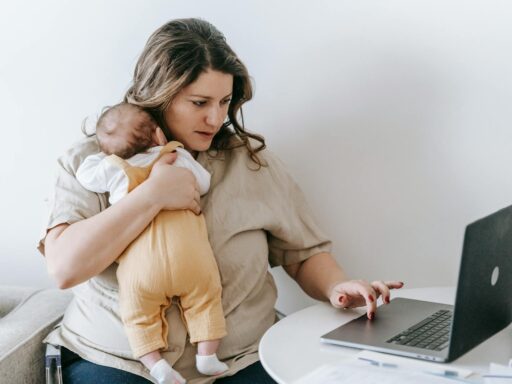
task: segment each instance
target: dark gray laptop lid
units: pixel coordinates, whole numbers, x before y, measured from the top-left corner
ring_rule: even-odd
[[[512,319],[512,205],[466,226],[458,283],[448,360],[450,361],[455,359],[509,325]]]

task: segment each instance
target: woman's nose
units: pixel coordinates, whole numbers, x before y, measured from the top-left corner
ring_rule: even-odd
[[[217,127],[221,125],[224,120],[225,116],[223,116],[224,113],[220,107],[216,106],[212,106],[208,111],[206,118],[206,120],[207,124],[213,126]]]

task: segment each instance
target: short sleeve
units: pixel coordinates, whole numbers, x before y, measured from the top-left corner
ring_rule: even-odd
[[[76,178],[82,186],[88,190],[98,193],[103,193],[109,191],[108,181],[109,181],[106,170],[105,161],[106,156],[102,153],[88,156],[85,159],[80,165],[76,173]]]
[[[48,214],[48,218],[42,231],[38,246],[38,250],[44,255],[44,243],[46,236],[48,230],[60,224],[70,224],[92,216],[98,213],[107,207],[107,196],[104,194],[99,194],[89,191],[82,186],[75,177],[79,166],[86,157],[99,151],[96,141],[94,137],[90,137],[82,140],[77,143],[62,156],[58,159],[56,172],[54,186],[49,199]]]
[[[270,226],[266,228],[269,248],[269,262],[271,266],[288,265],[300,262],[316,254],[331,251],[331,242],[321,229],[300,188],[289,174],[281,161],[271,154],[267,152],[265,159],[267,163],[267,170],[271,180],[267,185],[267,199],[274,213],[275,219]]]

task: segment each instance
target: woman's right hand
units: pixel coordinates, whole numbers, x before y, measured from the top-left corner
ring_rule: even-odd
[[[154,165],[149,177],[145,183],[149,184],[149,192],[151,195],[151,200],[163,210],[169,210],[190,209],[196,214],[201,214],[199,187],[195,177],[191,171],[184,168],[172,166],[177,156],[176,152],[164,154]]]

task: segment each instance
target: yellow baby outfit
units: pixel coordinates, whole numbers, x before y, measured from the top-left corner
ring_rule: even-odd
[[[221,301],[221,284],[217,265],[209,243],[205,220],[202,214],[198,216],[189,210],[168,211],[163,209],[146,228],[126,249],[118,259],[117,277],[119,284],[119,298],[121,315],[134,357],[138,358],[152,351],[167,347],[168,326],[164,312],[170,307],[173,296],[178,298],[192,343],[202,341],[220,339],[226,335],[226,328]],[[110,156],[109,160],[124,170],[128,178],[128,192],[134,189],[148,177],[155,162],[165,153],[174,152],[181,143],[172,142],[163,147],[158,157],[148,167],[134,167],[115,155]]]

